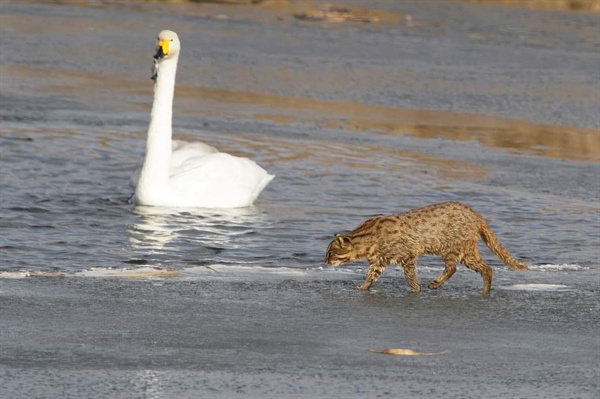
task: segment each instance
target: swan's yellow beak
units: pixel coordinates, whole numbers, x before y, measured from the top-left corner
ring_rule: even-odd
[[[158,42],[156,49],[156,53],[154,57],[156,59],[160,59],[169,54],[169,46],[171,41],[169,40],[163,40],[159,39]]]

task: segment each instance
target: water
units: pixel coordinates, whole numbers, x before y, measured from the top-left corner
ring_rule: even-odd
[[[120,397],[111,390],[116,386],[124,397],[281,397],[350,396],[439,395],[439,380],[460,397],[593,397],[598,391],[597,297],[600,238],[598,98],[597,38],[589,28],[598,25],[593,15],[498,10],[405,2],[402,12],[411,14],[418,25],[371,26],[312,24],[296,21],[288,13],[269,20],[271,9],[214,6],[112,5],[98,7],[11,2],[2,4],[0,180],[0,296],[2,319],[0,374],[8,397]],[[390,267],[367,295],[350,289],[365,278],[364,262],[333,269],[323,264],[324,250],[334,233],[348,231],[370,215],[399,212],[449,199],[467,202],[481,213],[509,250],[532,267],[527,273],[513,273],[483,248],[484,256],[495,272],[491,299],[480,298],[481,278],[463,268],[440,290],[411,295],[399,269]],[[164,27],[178,31],[183,43],[175,102],[174,130],[176,138],[205,141],[221,150],[253,159],[276,177],[251,208],[226,211],[137,207],[130,204],[129,178],[142,156],[152,93],[149,76],[155,35]],[[450,349],[450,356],[398,364],[397,359],[364,354],[366,350],[388,345],[433,351]],[[423,257],[418,267],[423,287],[442,271],[442,262],[437,257]],[[450,16],[441,27],[435,24],[438,12]],[[480,377],[464,382],[458,370]],[[367,382],[378,382],[387,388],[370,390]],[[174,273],[143,278],[160,270]],[[398,12],[390,3],[373,4]],[[514,363],[522,374],[508,371]],[[486,329],[487,339],[474,332]]]
[[[115,268],[139,264],[181,269],[198,264],[245,264],[310,269],[323,266],[323,252],[333,233],[350,230],[366,217],[379,213],[393,213],[436,202],[458,200],[469,203],[487,217],[494,229],[513,252],[533,263],[573,263],[589,269],[597,266],[598,210],[595,201],[547,194],[488,186],[485,182],[447,178],[442,168],[453,161],[434,159],[421,161],[411,154],[403,154],[401,144],[386,143],[387,137],[349,138],[336,133],[296,138],[269,136],[250,137],[204,132],[202,137],[229,151],[246,153],[278,176],[253,208],[228,211],[187,210],[134,207],[127,202],[132,192],[128,180],[144,143],[139,139],[120,137],[117,130],[69,127],[73,133],[53,133],[41,128],[30,129],[18,125],[4,123],[5,134],[2,138],[2,185],[3,189],[2,244],[5,270],[54,271],[70,273],[94,267]],[[246,148],[250,140],[257,149]],[[261,145],[269,150],[260,152]]]

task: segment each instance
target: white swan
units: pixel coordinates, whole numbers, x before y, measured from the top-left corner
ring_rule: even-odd
[[[153,75],[154,83],[154,98],[147,138],[145,158],[142,166],[131,178],[135,186],[134,201],[138,205],[181,207],[226,208],[234,208],[250,206],[274,177],[251,160],[219,152],[214,147],[201,143],[189,143],[172,140],[172,111],[176,72],[180,48],[180,40],[175,32],[164,30],[159,35]]]

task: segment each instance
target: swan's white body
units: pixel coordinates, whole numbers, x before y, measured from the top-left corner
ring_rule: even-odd
[[[250,206],[274,177],[251,160],[219,152],[214,147],[201,143],[189,143],[172,140],[172,112],[175,80],[180,44],[177,35],[171,31],[162,31],[159,36],[154,75],[155,80],[153,105],[147,138],[145,158],[141,169],[131,178],[136,187],[133,201],[139,205],[179,207],[233,208]]]

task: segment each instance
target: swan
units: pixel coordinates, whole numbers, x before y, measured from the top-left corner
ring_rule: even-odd
[[[133,198],[135,205],[175,207],[238,208],[251,206],[264,188],[270,183],[274,176],[269,174],[254,161],[221,152],[209,145],[202,143],[194,143],[172,140],[172,110],[177,66],[181,45],[177,34],[172,31],[164,30],[159,33],[152,77],[154,81],[154,97],[147,136],[145,157],[142,166],[132,175],[132,182],[135,187]]]

